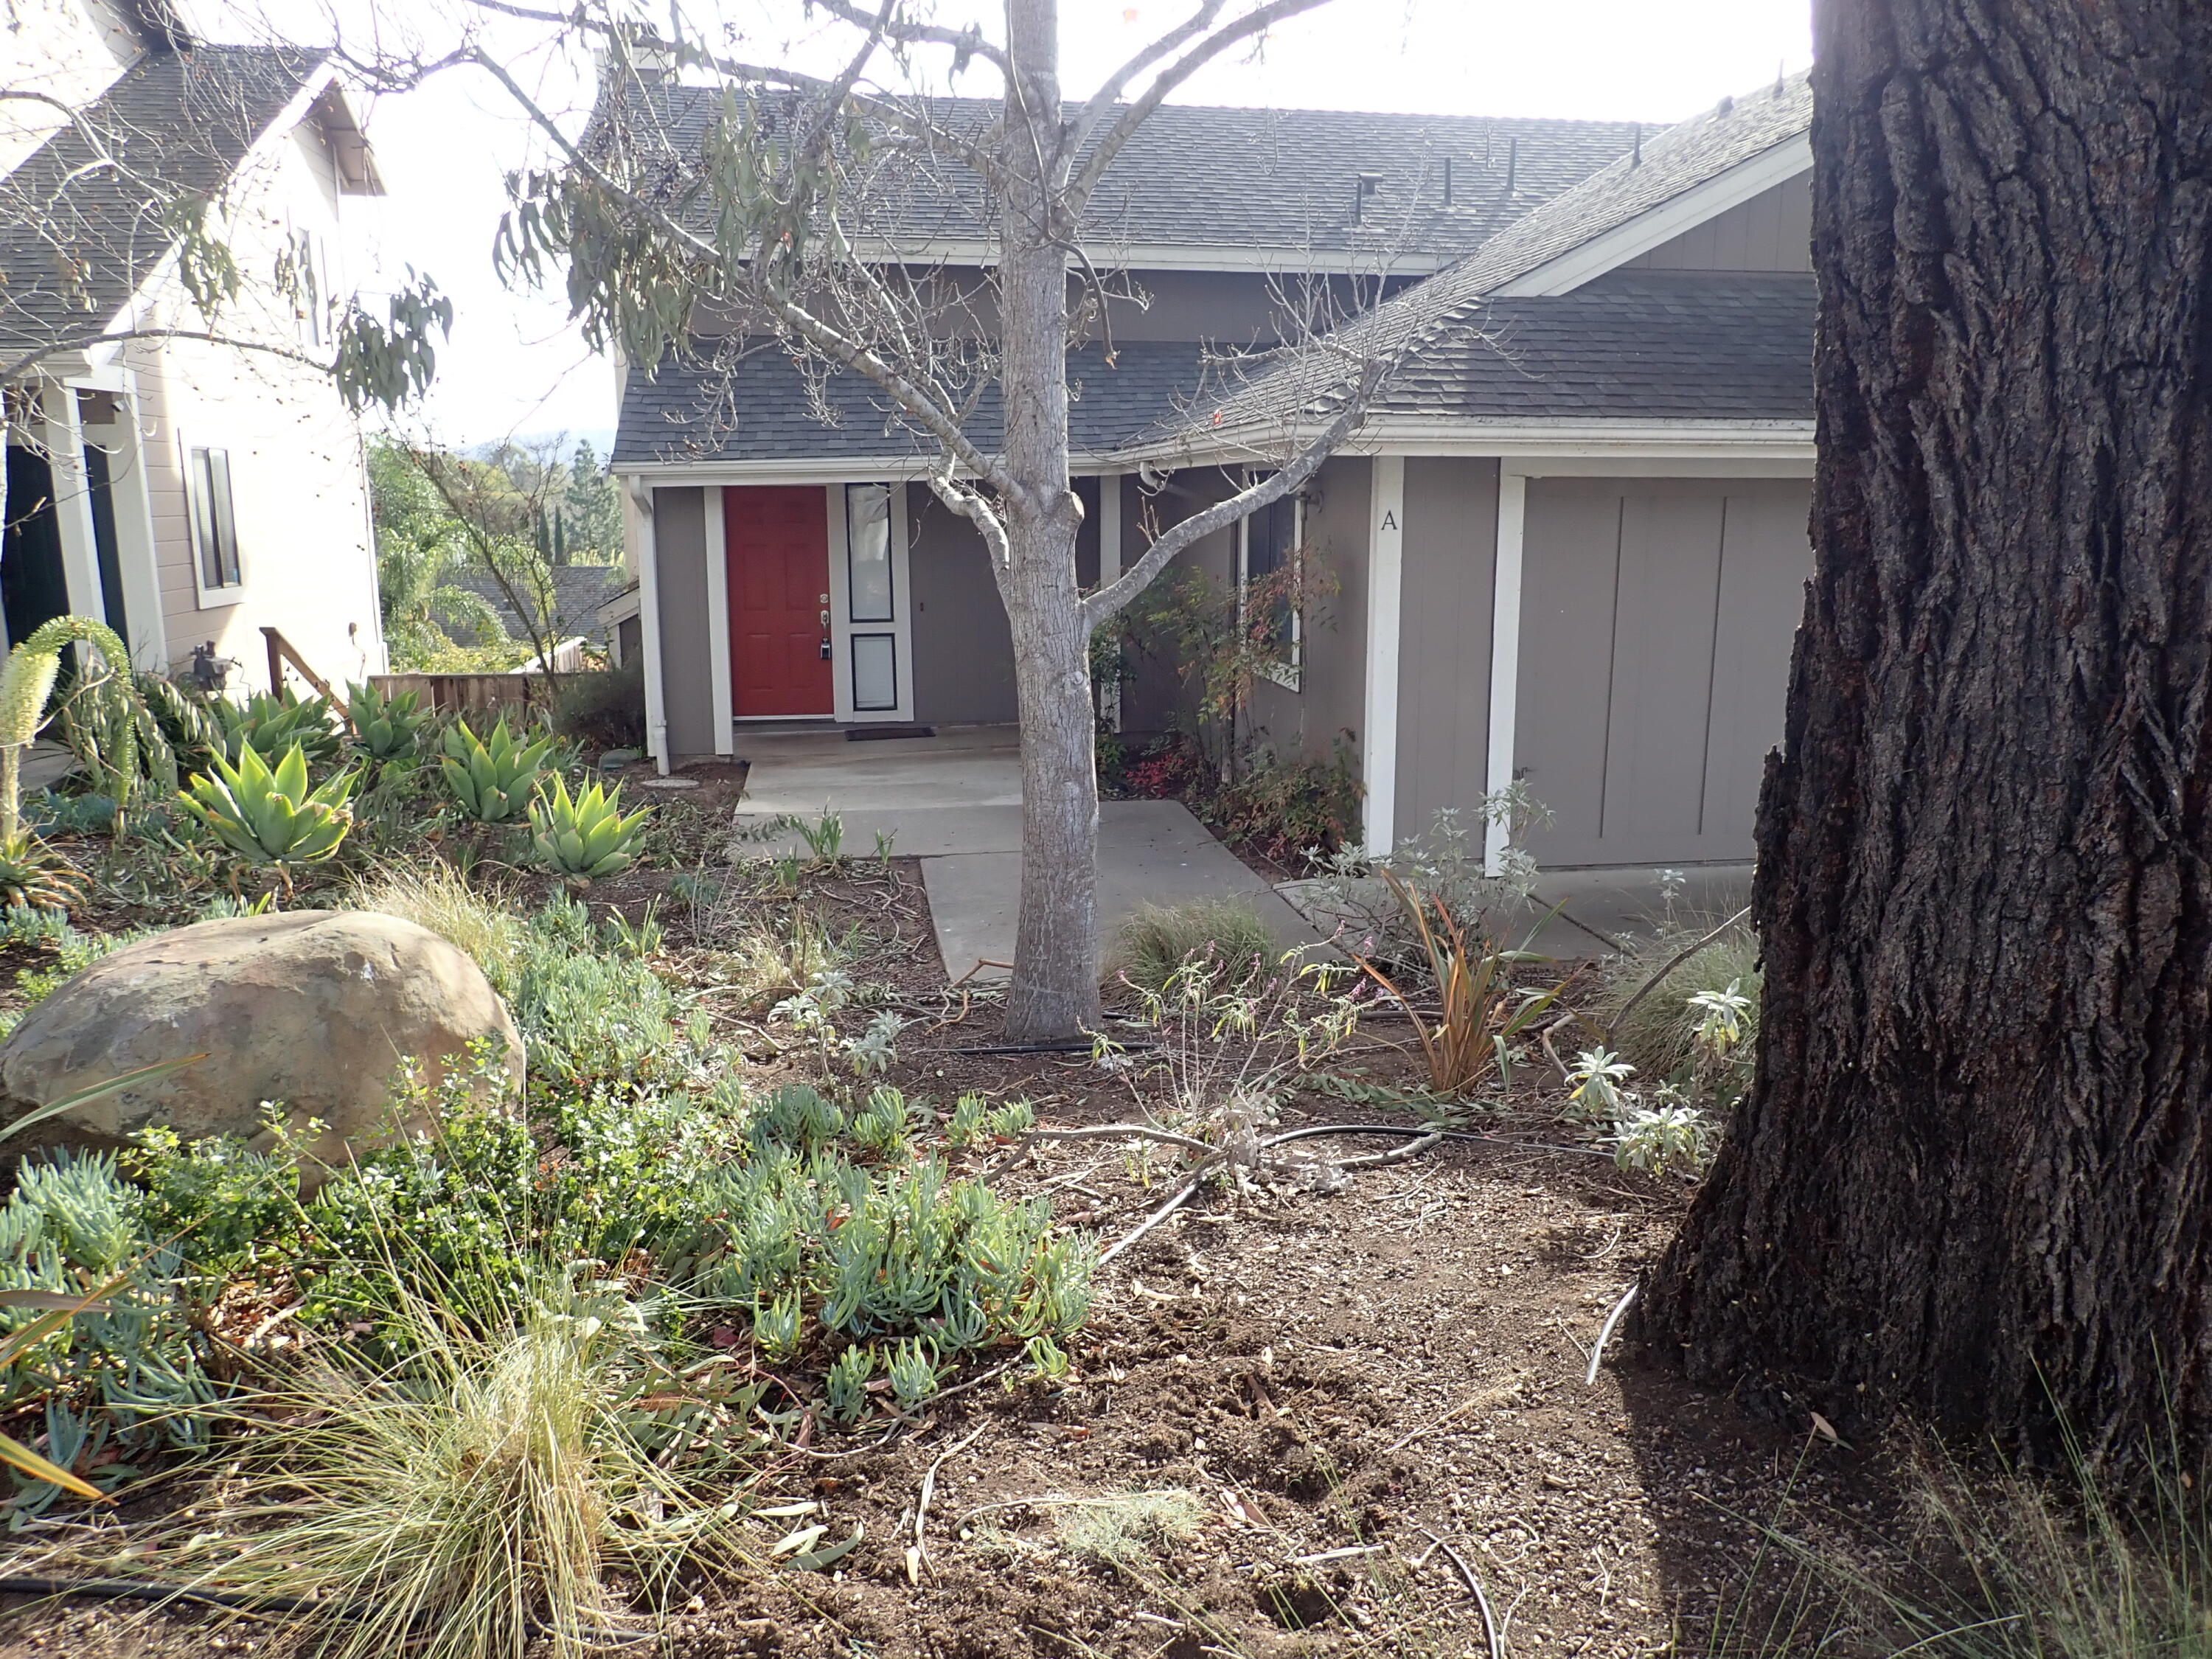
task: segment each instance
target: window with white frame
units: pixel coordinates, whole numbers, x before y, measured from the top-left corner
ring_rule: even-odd
[[[1297,690],[1302,657],[1303,502],[1294,491],[1242,520],[1238,529],[1237,574],[1240,620],[1251,637],[1255,621],[1259,625],[1258,642],[1266,646],[1271,662],[1261,671],[1290,690]],[[1265,475],[1254,475],[1247,483],[1259,483]]]
[[[201,589],[204,592],[238,587],[242,585],[228,451],[219,447],[196,447],[189,449],[186,488],[189,518]]]
[[[853,709],[864,713],[885,713],[897,708],[897,650],[890,485],[873,483],[848,485],[846,490],[848,639]]]

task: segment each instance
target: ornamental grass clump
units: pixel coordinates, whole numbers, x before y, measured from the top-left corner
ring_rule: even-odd
[[[477,1334],[457,1325],[447,1309],[412,1296],[388,1312],[413,1335],[404,1363],[378,1373],[316,1364],[270,1391],[258,1431],[240,1441],[236,1467],[159,1551],[183,1588],[296,1601],[310,1651],[343,1659],[410,1653],[422,1659],[483,1659],[530,1652],[562,1659],[641,1640],[688,1570],[742,1567],[747,1432],[692,1432],[710,1401],[690,1396],[661,1354],[648,1311],[611,1285],[590,1296],[555,1283],[510,1326]]]
[[[479,738],[465,720],[447,731],[440,762],[441,776],[447,793],[469,817],[485,823],[508,822],[525,811],[537,792],[552,744],[550,737],[522,744],[501,714],[485,738]]]
[[[562,778],[556,775],[530,805],[535,856],[541,864],[577,882],[589,882],[629,867],[643,840],[649,808],[641,807],[626,817],[621,814],[619,786],[611,793],[595,781],[572,798]]]
[[[1274,962],[1280,951],[1267,925],[1248,900],[1212,896],[1165,906],[1144,903],[1119,926],[1112,967],[1141,991],[1161,993],[1185,963],[1203,957],[1220,967],[1226,982],[1236,984],[1255,976]]]

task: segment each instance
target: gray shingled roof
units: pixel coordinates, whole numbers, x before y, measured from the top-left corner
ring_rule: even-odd
[[[1475,313],[1497,289],[1555,258],[1792,140],[1808,130],[1812,112],[1808,76],[1800,74],[1768,90],[1681,122],[1540,207],[1461,263],[1387,301],[1339,332],[1342,343],[1355,357],[1401,355],[1405,374],[1432,351],[1451,352],[1455,337],[1481,326]],[[1231,434],[1249,427],[1278,428],[1285,422],[1325,416],[1341,394],[1345,376],[1342,363],[1310,354],[1289,360],[1272,375],[1253,376],[1246,390],[1224,404],[1209,430]]]
[[[218,192],[264,131],[322,68],[325,54],[258,47],[198,46],[185,51],[152,51],[122,75],[70,125],[61,128],[0,183],[0,351],[66,343],[109,322],[167,255],[173,241],[161,219],[169,203]]]
[[[1143,268],[1145,248],[1234,249],[1271,256],[1287,269],[1395,255],[1419,269],[1463,254],[1629,149],[1643,127],[1628,123],[1169,105],[1156,110],[1116,159],[1091,203],[1085,229],[1092,259]],[[887,159],[868,199],[848,204],[848,227],[910,251],[920,245],[975,245],[989,234],[981,182],[963,163]],[[693,159],[722,105],[714,90],[655,82],[632,89],[626,102],[644,152]],[[978,133],[1000,113],[996,99],[902,99],[950,132]],[[1353,221],[1358,174],[1379,176]],[[1445,202],[1445,161],[1450,160],[1450,202]]]
[[[1814,282],[1809,274],[1620,270],[1601,276],[1565,296],[1500,298],[1474,307],[1465,325],[1410,361],[1375,407],[1377,416],[1423,419],[1536,417],[1765,420],[1809,420],[1813,414],[1812,345],[1815,309]]]
[[[707,459],[742,462],[836,458],[907,462],[937,453],[938,447],[897,420],[887,398],[860,374],[840,372],[816,380],[773,344],[756,344],[722,358],[670,358],[652,378],[633,372],[625,388],[611,465],[618,469],[656,463],[678,465]],[[1071,444],[1079,453],[1108,453],[1133,441],[1156,422],[1197,400],[1213,369],[1206,349],[1194,343],[1129,342],[1120,344],[1110,368],[1099,345],[1081,347],[1069,354]],[[966,430],[987,453],[1000,444],[1002,412],[998,387],[985,386]]]
[[[548,567],[552,587],[552,632],[562,637],[580,634],[595,645],[605,645],[609,629],[603,615],[605,605],[627,586],[628,577],[622,565],[570,565]],[[471,568],[450,578],[456,585],[482,596],[499,617],[510,639],[528,641],[531,633],[502,586],[486,572]],[[526,592],[520,596],[528,600],[534,597]]]

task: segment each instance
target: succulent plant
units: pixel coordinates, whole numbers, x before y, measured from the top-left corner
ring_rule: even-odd
[[[242,707],[218,698],[209,705],[222,731],[223,754],[235,764],[248,746],[264,755],[277,754],[297,744],[309,763],[318,766],[337,759],[343,744],[330,702],[320,696],[302,699],[288,689],[280,695],[256,693]]]
[[[129,655],[120,639],[100,623],[68,614],[44,623],[10,651],[0,672],[0,844],[13,844],[20,829],[20,769],[21,757],[43,723],[46,704],[59,673],[61,652],[71,641],[84,641],[100,651],[118,674],[128,673]],[[135,750],[112,757],[121,769],[135,776],[138,763]],[[118,735],[118,744],[136,740],[135,728],[125,737]]]
[[[283,866],[319,861],[334,854],[354,822],[347,803],[355,780],[352,772],[340,772],[311,791],[304,749],[295,742],[273,770],[252,744],[244,745],[234,767],[218,756],[212,760],[212,775],[196,775],[178,799],[228,848],[253,862]]]
[[[549,738],[525,745],[519,742],[502,714],[484,738],[479,738],[465,721],[459,722],[447,732],[440,761],[441,775],[449,793],[470,817],[482,823],[504,823],[525,811],[535,793],[552,744]]]
[[[410,758],[416,754],[424,731],[432,716],[422,711],[420,693],[408,690],[388,696],[369,684],[349,684],[344,708],[357,745],[372,759],[380,762]]]
[[[82,894],[82,877],[69,861],[29,830],[20,827],[0,839],[0,908],[62,910]]]
[[[530,805],[535,853],[540,862],[569,878],[587,881],[618,872],[633,862],[649,809],[641,808],[624,817],[620,812],[618,785],[611,793],[595,782],[572,798],[563,779],[556,775],[550,787]]]

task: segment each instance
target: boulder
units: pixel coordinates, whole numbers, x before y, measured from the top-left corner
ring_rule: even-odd
[[[168,1126],[184,1139],[259,1133],[264,1102],[282,1103],[296,1125],[318,1118],[329,1127],[314,1148],[330,1164],[389,1130],[386,1110],[402,1060],[411,1058],[434,1083],[451,1066],[467,1067],[470,1044],[490,1037],[504,1052],[513,1077],[523,1075],[523,1045],[508,1012],[472,959],[441,937],[403,919],[367,912],[301,912],[210,921],[119,948],[64,982],[28,1012],[0,1048],[0,1121],[137,1068],[202,1053],[198,1063],[95,1100],[0,1146],[7,1153],[42,1144],[116,1145],[148,1125]]]

